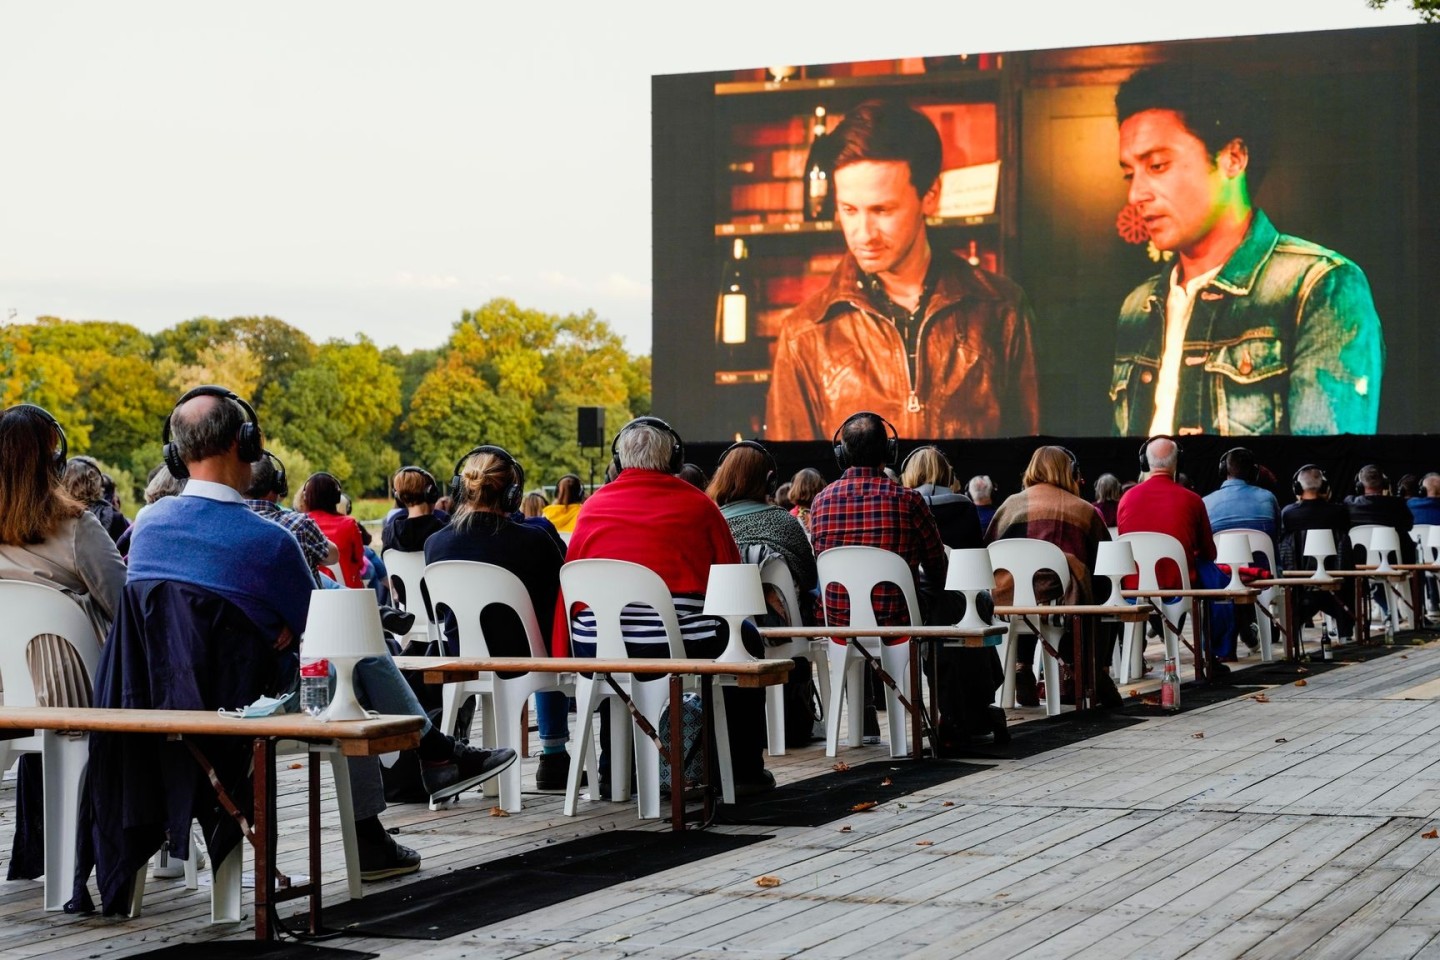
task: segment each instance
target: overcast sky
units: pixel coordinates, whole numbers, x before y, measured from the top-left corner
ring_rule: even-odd
[[[365,333],[384,346],[431,347],[443,342],[460,311],[498,295],[554,313],[594,308],[639,353],[650,348],[650,75],[760,66],[1367,26],[1417,22],[1401,0],[1379,13],[1360,0],[1212,0],[1204,4],[1019,0],[866,3],[757,0],[586,3],[530,2],[55,2],[0,0],[0,321],[45,315],[126,321],[151,332],[192,316],[275,315],[321,339]]]

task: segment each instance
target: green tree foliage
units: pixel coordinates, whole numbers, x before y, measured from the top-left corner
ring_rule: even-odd
[[[1427,23],[1440,23],[1440,0],[1410,0],[1409,4],[1412,9],[1418,13],[1422,20]],[[1380,9],[1386,6],[1391,0],[1367,0],[1367,5],[1375,9]]]

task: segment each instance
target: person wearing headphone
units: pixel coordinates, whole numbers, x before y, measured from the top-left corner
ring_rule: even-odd
[[[105,492],[107,478],[94,459],[86,456],[74,456],[69,459],[63,471],[62,482],[69,494],[97,518],[110,536],[113,542],[117,542],[131,524],[115,506]]]
[[[1218,470],[1222,485],[1203,498],[1213,534],[1237,528],[1255,529],[1267,533],[1274,541],[1280,533],[1280,509],[1275,495],[1257,484],[1261,469],[1253,453],[1246,447],[1235,447],[1225,453],[1219,461]]]
[[[338,549],[338,567],[332,563],[325,568],[337,583],[348,588],[361,588],[365,586],[361,573],[364,560],[364,539],[358,522],[342,511],[342,489],[339,481],[334,475],[323,471],[312,474],[305,482],[300,493],[301,508]]]
[[[422,551],[429,537],[445,527],[449,520],[448,516],[437,511],[434,506],[442,495],[438,484],[430,472],[415,466],[404,466],[392,477],[391,486],[394,501],[402,509],[391,513],[382,527],[382,548],[413,552]]]
[[[1355,485],[1356,493],[1345,500],[1351,526],[1370,524],[1393,527],[1398,531],[1401,549],[1400,562],[1415,563],[1417,558],[1416,545],[1408,534],[1414,524],[1414,518],[1402,498],[1390,494],[1390,480],[1379,466],[1372,464],[1364,467],[1357,473]]]
[[[941,450],[934,446],[922,446],[912,451],[902,464],[900,472],[902,485],[917,491],[924,499],[936,521],[944,544],[951,549],[977,548],[983,545],[983,531],[976,506],[969,498],[952,490],[955,478],[953,469]]]
[[[724,516],[705,493],[676,476],[685,462],[683,441],[670,425],[655,416],[635,418],[620,429],[612,443],[612,465],[617,475],[587,499],[569,543],[568,559],[616,559],[644,565],[660,576],[672,595],[687,655],[699,657],[717,657],[727,645],[726,624],[702,613],[711,564],[740,564],[741,556]],[[737,794],[750,795],[774,789],[774,777],[764,768],[765,728],[764,691],[727,686],[723,689]],[[568,655],[572,639],[575,656],[593,656],[596,636],[593,615],[587,610],[576,611],[573,621],[563,598],[556,604],[552,640],[556,655]],[[636,655],[668,655],[668,648],[654,644],[656,616],[647,606],[627,608],[627,636]],[[602,751],[599,763],[603,796],[610,777],[608,752]],[[602,743],[608,743],[609,710],[602,712]],[[759,635],[747,632],[747,644],[759,651]]]
[[[335,565],[339,558],[338,548],[324,534],[309,514],[280,507],[278,500],[289,492],[283,465],[278,457],[268,451],[263,451],[261,458],[252,465],[252,478],[249,486],[244,492],[246,505],[254,512],[280,525],[290,531],[302,548],[317,586],[323,585],[319,568],[323,565]]]
[[[1348,533],[1351,526],[1348,510],[1344,504],[1332,502],[1330,485],[1323,468],[1315,464],[1305,464],[1292,476],[1292,490],[1297,500],[1283,508],[1281,515],[1282,534],[1277,544],[1277,561],[1283,570],[1314,569],[1315,559],[1304,555],[1305,535],[1310,530],[1330,530],[1338,553],[1327,562],[1327,569],[1353,570],[1353,560]],[[1352,614],[1336,593],[1316,590],[1304,590],[1301,595],[1300,623],[1305,623],[1319,611],[1335,618],[1340,641],[1346,642],[1353,640],[1355,620]]]
[[[576,474],[567,474],[560,478],[556,485],[556,494],[554,502],[544,507],[542,513],[554,526],[558,533],[572,533],[585,499],[583,483]]]

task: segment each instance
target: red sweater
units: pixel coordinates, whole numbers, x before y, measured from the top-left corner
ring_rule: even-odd
[[[364,586],[360,573],[364,558],[362,537],[359,525],[352,517],[331,512],[315,510],[308,513],[327,538],[336,544],[339,554],[339,566],[343,576],[343,585],[350,588],[360,588]],[[334,570],[334,565],[326,565],[327,569]]]
[[[1182,544],[1190,559],[1189,572],[1192,588],[1197,582],[1197,561],[1214,561],[1216,551],[1207,512],[1203,501],[1199,496],[1178,484],[1168,474],[1156,474],[1125,493],[1120,500],[1117,511],[1118,528],[1121,535],[1137,532],[1157,532],[1169,534]],[[1167,570],[1167,564],[1162,564],[1158,572],[1158,580],[1161,587],[1179,587],[1179,580],[1173,569]]]
[[[720,510],[703,492],[677,477],[657,471],[627,469],[587,499],[577,521],[566,554],[567,561],[598,558],[623,560],[647,566],[662,578],[672,594],[704,595],[711,565],[715,563],[737,563],[741,560],[737,545]],[[569,656],[569,630],[565,600],[561,594],[556,605],[552,646],[555,656]]]

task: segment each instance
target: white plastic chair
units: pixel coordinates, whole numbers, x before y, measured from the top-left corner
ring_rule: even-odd
[[[457,621],[460,657],[488,657],[494,654],[481,626],[481,613],[497,603],[513,610],[524,629],[531,657],[549,657],[529,594],[523,582],[512,572],[498,565],[472,561],[439,561],[424,568],[424,579],[430,600],[436,609],[448,608]],[[574,675],[530,672],[506,679],[489,672],[475,680],[444,684],[441,729],[453,734],[461,705],[472,695],[481,697],[482,743],[486,748],[507,747],[520,751],[525,740],[524,709],[531,695],[545,690],[574,694]],[[522,811],[520,764],[514,764],[497,777],[502,809],[512,813]],[[486,784],[487,793],[493,794],[495,779]]]
[[[1009,571],[1014,581],[1013,605],[1018,606],[1031,606],[1039,604],[1034,589],[1034,575],[1043,570],[1048,570],[1058,576],[1063,594],[1069,587],[1071,579],[1067,558],[1055,543],[1031,538],[1014,538],[995,541],[987,547],[993,569]],[[1060,662],[1047,648],[1057,648],[1063,633],[1063,625],[1048,623],[1037,617],[1040,643],[1035,655],[1042,661],[1046,688],[1046,712],[1053,717],[1062,711]],[[1034,629],[1024,617],[1011,617],[1001,651],[1005,672],[1005,678],[996,704],[1007,709],[1014,705],[1016,679],[1015,645],[1021,630],[1034,635]]]
[[[850,627],[878,626],[871,599],[874,588],[884,582],[897,586],[904,596],[911,625],[922,624],[911,568],[898,554],[879,548],[863,546],[844,546],[825,550],[816,557],[822,598],[828,584],[837,583],[845,589],[850,604]],[[843,644],[827,641],[832,696],[826,710],[826,755],[833,758],[837,753],[841,710],[848,696],[851,705],[848,715],[849,745],[858,746],[863,738],[863,657],[858,648],[862,646],[873,656],[878,654],[883,668],[895,680],[908,700],[911,696],[909,681],[910,641],[886,644],[878,637],[862,637]],[[884,684],[891,753],[892,757],[908,756],[907,714],[895,690]],[[825,609],[826,624],[832,624],[829,609]]]
[[[772,646],[767,644],[764,651],[764,659],[785,659],[804,658],[810,661],[820,692],[823,716],[829,717],[830,686],[825,647],[830,641],[816,638],[793,638]],[[803,624],[797,589],[789,569],[782,557],[773,556],[761,564],[761,584],[772,586],[779,592],[786,609],[787,625],[796,626]],[[781,684],[766,687],[766,703],[768,751],[771,756],[785,755],[785,711],[784,688]]]
[[[623,632],[622,617],[626,605],[634,604],[652,607],[664,625],[670,658],[687,659],[672,597],[660,575],[641,565],[618,560],[587,559],[568,562],[560,569],[561,590],[568,611],[580,604],[589,608],[595,618],[597,658],[630,659]],[[657,745],[631,721],[631,738],[623,735],[629,715],[616,704],[612,708],[609,754],[611,762],[611,799],[625,800],[629,792],[630,745],[633,738],[637,785],[637,806],[642,820],[660,816],[659,766],[661,758]],[[581,674],[576,681],[577,725],[576,739],[580,756],[571,763],[564,807],[565,816],[574,816],[578,801],[581,764],[595,751],[593,729],[595,713],[604,697],[615,697],[608,684],[598,676]],[[611,674],[649,723],[657,729],[670,692],[666,675],[642,682],[627,674]],[[711,708],[724,801],[734,803],[734,781],[723,695],[715,683]],[[592,791],[599,795],[598,774],[591,772]],[[683,784],[672,784],[672,789],[683,789]]]
[[[1121,535],[1119,539],[1130,542],[1137,566],[1140,590],[1159,590],[1157,568],[1162,560],[1171,560],[1179,570],[1180,589],[1190,590],[1189,559],[1182,544],[1171,535],[1155,532],[1136,532]],[[1193,597],[1149,598],[1150,605],[1160,613],[1164,622],[1162,633],[1166,657],[1179,661],[1180,635],[1184,618],[1189,616],[1193,625]],[[1131,625],[1131,629],[1125,633],[1120,656],[1118,683],[1126,683],[1141,673],[1141,665],[1137,662],[1143,657],[1146,622],[1140,621]],[[1197,641],[1196,650],[1202,649]]]
[[[35,689],[26,658],[27,645],[37,636],[51,634],[61,637],[75,649],[89,678],[93,678],[100,656],[100,642],[86,613],[75,600],[58,589],[22,581],[0,580],[0,664],[5,706],[37,706]],[[61,910],[69,895],[75,868],[75,855],[81,780],[88,762],[88,735],[72,736],[55,731],[39,731],[27,737],[0,741],[0,772],[7,768],[16,753],[40,753],[43,773],[44,871],[44,908],[49,911]]]
[[[1410,530],[1410,537],[1416,544],[1416,557],[1422,562],[1435,563],[1438,550],[1428,545],[1430,531],[1433,525],[1429,524],[1417,524]],[[1428,588],[1436,579],[1436,573],[1426,571],[1422,576],[1422,583],[1427,587],[1423,594],[1427,615],[1432,617],[1438,612],[1431,598],[1431,594]]]
[[[1269,616],[1257,611],[1256,619],[1261,651],[1262,662],[1273,662],[1273,623],[1280,614],[1280,604],[1281,596],[1279,588],[1269,587],[1262,590],[1256,599],[1256,604],[1268,612]],[[1272,576],[1278,576],[1281,572],[1277,564],[1276,551],[1272,537],[1263,531],[1251,528],[1231,528],[1215,534],[1215,538],[1233,534],[1242,534],[1248,536],[1251,553],[1263,555]]]
[[[1416,621],[1410,603],[1409,591],[1401,586],[1403,582],[1408,588],[1408,575],[1404,578],[1386,578],[1381,581],[1386,594],[1391,599],[1387,604],[1387,617],[1392,632],[1398,632],[1400,628],[1400,609],[1402,605],[1410,611],[1412,626]],[[1371,540],[1375,531],[1382,529],[1395,529],[1373,524],[1361,524],[1350,528],[1349,535],[1352,545],[1365,548],[1367,562],[1378,565],[1384,560],[1378,551],[1371,548]],[[1394,562],[1402,562],[1403,556],[1397,555]]]
[[[423,579],[426,566],[423,551],[403,551],[392,548],[384,550],[382,559],[388,573],[392,603],[401,608],[416,615],[416,620],[409,634],[402,640],[401,647],[412,641],[429,641],[438,647],[440,632],[432,608],[432,602],[427,602]]]

